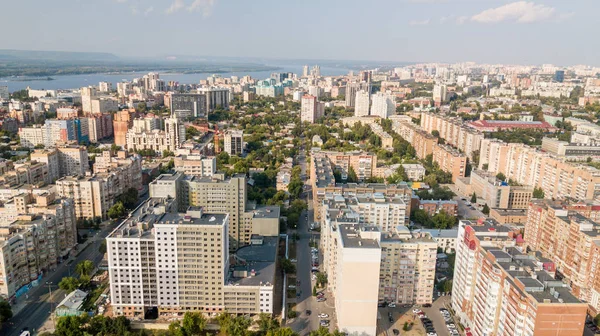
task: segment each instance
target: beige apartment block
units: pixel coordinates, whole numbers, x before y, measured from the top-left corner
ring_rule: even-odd
[[[482,198],[490,208],[511,209],[525,209],[528,207],[533,195],[533,187],[511,186],[505,181],[500,181],[495,174],[481,170],[473,170],[470,177],[471,187],[471,191],[476,194],[478,198]]]
[[[125,158],[119,159],[103,158],[110,161],[97,167],[99,172],[92,175],[84,176],[66,176],[61,178],[56,181],[56,191],[59,196],[71,198],[74,200],[77,218],[107,218],[108,209],[113,205],[116,197],[122,194],[131,188],[137,189],[141,188],[141,158],[138,154]]]
[[[340,195],[328,195],[322,209],[321,249],[323,253],[323,269],[328,275],[328,290],[334,295],[339,329],[351,333],[375,335],[377,316],[377,304],[382,301],[398,303],[415,304],[431,303],[433,290],[437,244],[427,232],[411,234],[403,224],[382,228],[382,221],[375,216],[369,219],[356,204],[356,199],[351,197],[347,199]],[[355,305],[360,304],[359,310]]]
[[[267,313],[273,313],[273,288],[279,236],[269,237],[253,236],[251,244],[236,251],[234,256],[230,256],[228,242],[229,215],[205,213],[202,207],[189,207],[185,213],[179,213],[173,199],[161,198],[150,198],[131,214],[107,239],[111,300],[114,313],[133,318],[143,316],[148,308],[157,308],[161,316],[171,316],[189,311],[197,311],[205,313],[217,313],[225,311],[239,315]]]
[[[439,114],[428,112],[421,113],[421,120],[420,125],[422,129],[429,133],[435,130],[439,131],[439,136],[445,140],[447,144],[451,145],[466,154],[469,158],[473,159],[473,153],[480,150],[481,142],[484,138],[484,134],[469,127],[458,117],[451,117]]]
[[[523,144],[505,143],[495,140],[486,139],[482,140],[480,167],[494,174],[503,173],[507,178],[512,179],[518,183],[523,185],[542,188],[546,198],[563,198],[568,197],[581,200],[594,199],[600,196],[600,170],[583,164],[567,162],[562,159],[554,157],[550,154],[539,151]]]
[[[42,275],[56,268],[60,260],[68,256],[77,243],[76,224],[75,214],[72,199],[56,199],[53,194],[36,195],[30,194],[21,194],[7,201],[0,210],[0,297],[7,299],[15,298],[16,291],[27,285],[37,286]]]

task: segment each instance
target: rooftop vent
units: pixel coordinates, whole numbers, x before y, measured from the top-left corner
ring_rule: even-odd
[[[209,218],[209,222],[214,222],[216,219],[216,217],[212,216]]]

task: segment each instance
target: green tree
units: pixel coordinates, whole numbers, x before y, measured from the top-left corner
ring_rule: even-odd
[[[545,194],[542,188],[538,187],[535,187],[533,191],[533,193],[532,197],[537,199],[541,199],[545,198]]]
[[[108,213],[109,218],[114,219],[120,218],[126,214],[126,210],[122,202],[118,202],[115,204],[109,209],[107,215]]]
[[[275,330],[271,330],[267,332],[266,336],[298,336],[298,334],[288,327],[284,327],[286,328],[279,328]]]
[[[502,181],[505,181],[506,180],[506,176],[502,173],[501,172],[497,174],[496,177],[498,179]]]
[[[444,211],[442,210],[431,218],[431,222],[433,223],[433,227],[437,229],[449,229],[453,227],[456,223],[456,217],[450,215]]]
[[[207,322],[205,317],[201,313],[193,312],[195,313],[190,312],[186,312],[182,321],[181,328],[185,336],[191,336],[200,335],[201,332],[205,330]]]
[[[313,286],[312,293],[313,296],[317,296],[317,290],[316,286],[317,285]]]
[[[348,172],[348,177],[347,182],[351,183],[354,182],[358,182],[358,178],[356,173],[353,167],[351,166],[350,165]]]
[[[489,215],[490,209],[488,205],[486,203],[483,207],[482,212],[483,213],[486,215]]]
[[[101,244],[100,245],[98,250],[100,254],[104,254],[108,251],[107,250],[106,240],[102,240]]]
[[[269,314],[261,313],[257,322],[258,327],[260,332],[264,334],[270,332],[270,331],[274,331],[280,328],[280,326],[279,322],[270,315]]]
[[[95,267],[93,262],[89,260],[83,260],[76,265],[75,272],[81,276],[90,276]]]
[[[316,275],[316,284],[320,286],[320,287],[324,287],[328,280],[327,279],[327,274],[320,272],[319,271]]]
[[[477,202],[477,196],[475,192],[474,192],[471,197],[471,198],[470,202],[474,204]]]
[[[77,278],[73,277],[64,277],[58,284],[59,288],[69,293],[75,290],[80,286],[80,282]]]
[[[288,259],[284,258],[283,260],[282,258],[281,265],[282,269],[285,274],[291,274],[296,273],[296,266]]]
[[[175,153],[171,151],[167,150],[163,150],[162,156],[165,157],[170,157],[175,156]]]
[[[1,329],[2,325],[12,318],[13,316],[12,310],[10,305],[7,301],[0,299],[0,327]]]
[[[429,215],[425,210],[421,209],[416,209],[416,210],[412,212],[411,216],[413,221],[417,223],[427,227],[431,226],[431,219]]]
[[[58,318],[56,325],[56,328],[54,334],[56,336],[82,336],[86,335],[84,328],[81,327],[86,323],[86,319],[80,316],[66,316]]]

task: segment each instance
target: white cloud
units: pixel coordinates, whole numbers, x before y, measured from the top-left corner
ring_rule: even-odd
[[[468,16],[461,16],[456,19],[456,23],[460,25],[464,24],[469,18]]]
[[[127,0],[114,0],[119,3],[123,3],[127,2]]]
[[[213,6],[214,6],[215,0],[196,0],[186,9],[191,12],[197,11],[201,12],[204,17],[207,17],[211,15]]]
[[[130,8],[132,15],[138,15],[139,13],[139,11],[137,7],[133,5],[131,5]]]
[[[146,16],[150,14],[150,13],[154,11],[154,7],[152,6],[148,7],[144,12],[145,17]]]
[[[411,20],[409,23],[409,25],[413,26],[418,25],[428,25],[430,23],[430,19],[426,19],[424,20]]]
[[[185,2],[184,4],[183,0],[174,0],[170,7],[166,10],[167,15],[168,14],[171,14],[177,12],[185,7]]]
[[[520,23],[529,23],[545,21],[559,21],[568,18],[571,14],[564,14],[558,13],[556,9],[542,4],[535,4],[534,2],[522,1],[518,1],[498,7],[485,10],[471,17],[471,20],[480,23],[498,23],[508,21]]]

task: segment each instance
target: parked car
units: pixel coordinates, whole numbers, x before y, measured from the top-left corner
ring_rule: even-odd
[[[387,306],[386,302],[380,302],[379,304],[378,302],[378,307],[381,308],[383,308]]]
[[[393,334],[395,335],[399,335],[400,333],[401,332],[397,329],[393,329]]]
[[[415,314],[418,314],[422,312],[420,309],[414,309],[411,311]]]
[[[319,299],[318,297],[317,302],[322,302],[326,301],[326,298],[322,297],[320,298]]]
[[[391,317],[389,317],[389,321],[392,325],[394,323],[394,319]]]
[[[329,316],[329,315],[325,313],[322,313],[318,315],[318,317],[323,318],[328,318]]]
[[[395,303],[391,303],[387,305],[389,306],[387,307],[392,308],[396,308],[396,304]]]

